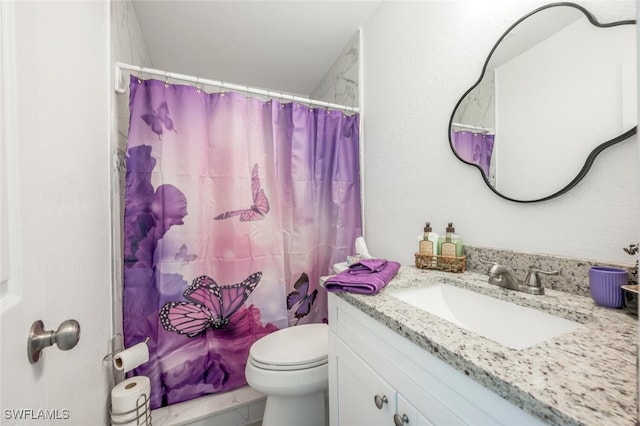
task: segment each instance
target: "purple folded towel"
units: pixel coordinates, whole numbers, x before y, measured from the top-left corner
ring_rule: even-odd
[[[349,266],[348,272],[353,275],[366,274],[374,273],[379,272],[387,265],[387,260],[383,259],[363,259]]]
[[[344,291],[354,293],[372,295],[377,293],[387,285],[396,274],[401,266],[398,262],[388,261],[384,266],[380,268],[379,272],[373,272],[361,274],[352,274],[347,270],[328,278],[325,284],[325,290],[333,292]]]

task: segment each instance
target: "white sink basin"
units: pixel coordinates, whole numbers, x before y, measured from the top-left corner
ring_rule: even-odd
[[[524,307],[468,290],[445,284],[437,283],[422,287],[393,291],[390,295],[418,308],[426,311],[461,327],[513,349],[524,349],[565,333],[573,331],[583,327],[580,323],[552,315],[530,308]]]

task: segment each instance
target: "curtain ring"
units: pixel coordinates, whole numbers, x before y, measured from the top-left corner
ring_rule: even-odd
[[[142,83],[142,71],[140,68],[137,73],[137,81],[139,84]]]
[[[201,91],[202,91],[199,77],[196,77],[196,89],[197,93],[201,93]]]
[[[167,88],[169,87],[169,78],[168,71],[165,75],[165,79],[164,83],[166,89]]]
[[[225,96],[224,86],[224,82],[222,80],[220,88],[220,96]]]
[[[247,101],[250,101],[250,99],[249,86],[245,86],[245,97]]]

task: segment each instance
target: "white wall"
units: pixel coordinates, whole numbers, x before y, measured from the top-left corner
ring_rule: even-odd
[[[443,232],[447,222],[452,220],[466,244],[478,245],[615,262],[632,263],[622,248],[638,240],[638,150],[636,137],[603,152],[597,159],[587,177],[568,194],[547,202],[532,204],[518,204],[499,198],[485,186],[477,169],[458,161],[449,148],[447,127],[450,115],[458,99],[477,79],[487,55],[497,39],[514,21],[547,1],[473,1],[384,2],[363,29],[364,80],[360,82],[363,88],[365,219],[366,238],[372,254],[412,264],[416,236],[428,220],[437,232]],[[602,21],[636,18],[636,3],[632,0],[620,1],[578,1]]]

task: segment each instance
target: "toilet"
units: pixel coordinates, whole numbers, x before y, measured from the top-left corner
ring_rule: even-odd
[[[328,388],[328,324],[307,324],[282,329],[265,336],[258,340],[251,346],[245,372],[246,380],[250,387],[267,395],[266,403],[262,426],[327,426],[327,419],[325,394]]]

